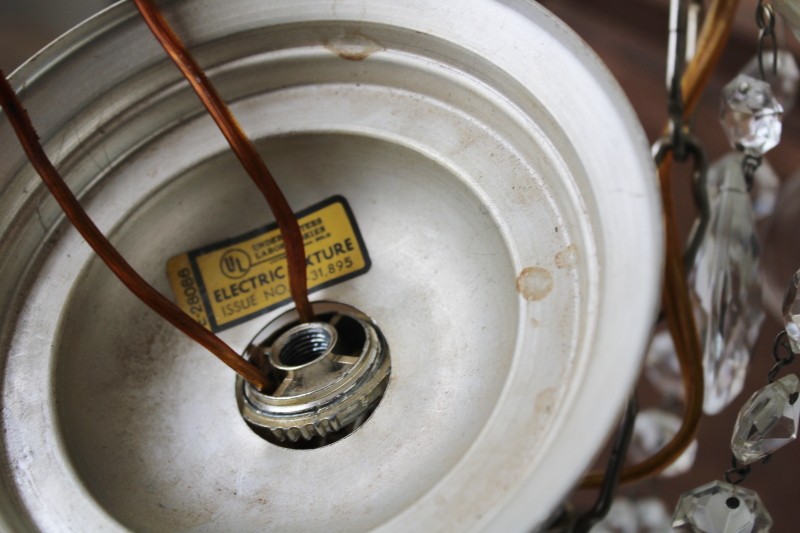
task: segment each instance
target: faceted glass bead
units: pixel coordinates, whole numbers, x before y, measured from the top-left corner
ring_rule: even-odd
[[[645,409],[638,414],[635,422],[633,435],[628,452],[628,457],[635,462],[640,462],[646,460],[660,450],[674,437],[681,425],[681,419],[673,414],[657,409]],[[679,458],[659,475],[666,477],[673,477],[684,473],[690,470],[694,463],[697,450],[697,441],[693,441],[689,447]]]
[[[797,398],[800,394],[800,381],[794,374],[790,374],[756,392],[741,409],[734,430],[731,447],[738,461],[749,464],[769,455],[790,442],[796,439],[800,414],[800,402]]]
[[[768,533],[772,525],[772,519],[762,504],[758,495],[753,491],[720,481],[714,481],[683,494],[680,499],[674,515],[672,524],[676,532],[685,533]]]
[[[689,278],[696,319],[704,351],[704,376],[705,384],[704,411],[710,415],[716,414],[726,407],[742,390],[751,352],[757,339],[764,316],[761,304],[761,291],[758,260],[759,246],[752,206],[746,190],[740,157],[727,156],[710,166],[708,187],[711,203],[711,216],[708,228],[699,248]]]
[[[685,391],[679,363],[672,338],[667,328],[660,328],[654,333],[645,361],[645,375],[654,387],[662,394],[667,397],[683,400],[685,396]]]
[[[757,157],[762,155],[778,144],[781,134],[782,107],[775,98],[768,83],[743,74],[740,74],[724,87],[720,116],[720,121],[731,144],[735,149]]]
[[[800,82],[800,70],[792,53],[784,49],[779,49],[777,55],[777,74],[773,74],[774,58],[773,50],[764,50],[762,58],[766,80],[770,85],[774,96],[784,109],[785,114],[795,107],[798,88],[798,82]],[[761,76],[757,55],[746,64],[741,73],[760,80]]]
[[[798,288],[800,285],[800,269],[793,276],[785,293],[782,310],[784,317],[785,330],[789,339],[789,343],[793,352],[800,355],[800,298],[798,294]]]

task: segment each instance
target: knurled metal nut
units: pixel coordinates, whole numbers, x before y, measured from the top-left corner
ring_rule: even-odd
[[[388,383],[390,363],[386,342],[377,326],[367,317],[351,307],[331,302],[316,302],[315,307],[318,322],[292,325],[279,317],[268,325],[256,338],[264,341],[257,345],[262,349],[272,369],[272,375],[280,378],[275,390],[260,392],[242,379],[237,379],[237,400],[242,417],[251,424],[270,431],[277,440],[296,442],[301,439],[307,440],[339,430],[354,421],[381,397]]]

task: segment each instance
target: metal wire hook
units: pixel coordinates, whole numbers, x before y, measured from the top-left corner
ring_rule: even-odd
[[[754,180],[755,174],[762,162],[762,156],[754,156],[746,153],[742,162],[742,169],[745,180],[746,189],[749,193],[754,185]]]
[[[746,465],[738,466],[737,458],[733,455],[732,460],[732,466],[733,468],[725,472],[724,477],[726,482],[734,485],[738,485],[746,480],[751,471],[751,465]],[[736,479],[732,478],[735,475],[739,477]]]
[[[773,344],[773,357],[776,363],[767,375],[767,380],[770,384],[774,382],[775,378],[782,368],[794,362],[796,355],[788,344],[784,342],[781,342],[787,334],[785,330],[778,334]],[[779,351],[782,346],[787,351],[789,355],[783,358],[779,356]]]
[[[763,62],[763,44],[764,40],[767,36],[771,36],[773,51],[773,75],[777,75],[778,54],[777,45],[777,41],[775,33],[775,23],[776,19],[772,5],[762,5],[763,0],[759,0],[756,10],[756,23],[759,28],[758,49],[757,47],[759,69],[762,80],[766,81],[766,77]]]
[[[594,525],[601,521],[608,513],[611,508],[632,436],[638,411],[638,400],[635,393],[629,399],[617,433],[609,459],[607,469],[598,499],[592,508],[577,519],[570,533],[588,533]]]

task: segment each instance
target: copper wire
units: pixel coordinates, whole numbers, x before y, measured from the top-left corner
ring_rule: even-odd
[[[302,234],[295,216],[289,205],[266,165],[254,146],[203,71],[168,24],[155,4],[152,0],[133,0],[147,25],[167,53],[186,78],[220,129],[243,166],[267,201],[278,224],[287,256],[290,290],[302,323],[314,320],[314,314],[308,298],[306,259]]]
[[[265,389],[270,383],[255,366],[241,357],[229,346],[162,295],[143,279],[126,261],[94,224],[48,158],[41,145],[37,134],[27,113],[2,72],[0,72],[0,102],[28,158],[68,218],[98,255],[131,292],[167,321],[206,348],[245,379],[259,389]]]
[[[683,258],[672,191],[671,165],[672,159],[669,154],[658,167],[664,213],[666,252],[662,305],[679,360],[686,394],[686,408],[682,425],[671,441],[658,452],[643,462],[623,470],[620,482],[624,484],[634,483],[657,475],[680,457],[693,441],[697,433],[702,415],[704,385],[702,359],[703,353],[693,315]],[[714,0],[708,12],[700,33],[697,51],[682,79],[682,90],[685,104],[684,118],[689,119],[723,51],[729,37],[739,0]],[[602,484],[604,472],[589,472],[580,484],[580,489],[597,488]]]

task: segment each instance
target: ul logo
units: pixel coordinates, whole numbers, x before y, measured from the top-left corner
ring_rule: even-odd
[[[220,261],[220,268],[222,273],[227,277],[234,279],[240,278],[246,275],[251,266],[250,256],[244,251],[237,249],[233,249],[225,252]]]

